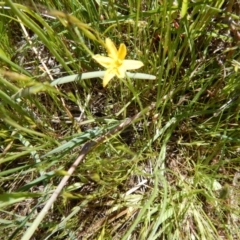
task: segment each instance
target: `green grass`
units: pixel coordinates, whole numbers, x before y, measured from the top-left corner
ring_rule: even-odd
[[[1,239],[196,239],[240,239],[240,184],[240,138],[239,115],[240,111],[239,38],[239,1],[183,1],[159,1],[155,0],[101,1],[94,0],[72,1],[57,0],[30,1],[6,1],[0,3],[0,233]],[[145,64],[138,72],[155,75],[157,80],[127,79],[121,80],[114,78],[104,89],[100,78],[74,80],[73,75],[103,70],[92,58],[92,54],[105,54],[104,41],[108,37],[118,45],[125,43],[128,50],[127,59],[141,60]],[[53,81],[68,76],[71,81],[58,85]],[[53,194],[56,189],[60,190],[57,196]]]

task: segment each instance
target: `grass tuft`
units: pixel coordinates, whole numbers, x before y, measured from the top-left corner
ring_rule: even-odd
[[[97,239],[240,239],[240,204],[239,181],[240,177],[239,116],[240,111],[239,58],[239,1],[159,1],[155,0],[103,1],[94,0],[70,1],[57,0],[29,1],[6,1],[0,3],[0,231],[1,239]],[[106,55],[105,38],[110,38],[118,47],[123,42],[127,48],[127,58],[142,61],[144,66],[136,72],[128,73],[126,79],[112,79],[105,89],[102,84],[103,69],[91,58],[95,54]],[[143,79],[148,74],[156,76],[155,80]]]

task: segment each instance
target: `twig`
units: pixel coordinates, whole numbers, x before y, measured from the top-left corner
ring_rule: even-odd
[[[26,39],[31,47],[33,51],[37,57],[38,59],[41,63],[44,69],[51,80],[52,82],[54,79],[51,74],[50,71],[46,65],[40,54],[40,53],[37,49],[37,48],[33,46],[33,43],[23,23],[22,22],[19,17],[17,17],[21,27],[25,35]]]
[[[45,216],[48,212],[54,202],[55,201],[72,174],[80,163],[91,150],[100,144],[113,135],[119,132],[125,128],[145,114],[150,111],[154,108],[156,104],[154,103],[143,110],[134,116],[125,120],[115,128],[109,131],[105,134],[87,142],[83,146],[78,157],[69,169],[68,171],[68,175],[64,176],[60,183],[46,204],[35,220],[27,230],[22,238],[22,240],[29,240],[32,236],[39,225]]]
[[[51,81],[55,80],[54,79],[50,71],[46,65],[40,54],[40,53],[37,49],[37,48],[33,46],[33,43],[30,37],[29,36],[27,31],[24,25],[19,17],[17,17],[27,40],[30,45],[31,46],[33,51],[41,63],[43,67],[43,68],[46,72]],[[61,101],[66,112],[68,116],[71,120],[74,120],[74,118],[68,109],[65,102],[64,98],[60,97]],[[59,87],[55,86],[56,89],[59,89],[57,88]],[[78,127],[77,130],[79,130]]]

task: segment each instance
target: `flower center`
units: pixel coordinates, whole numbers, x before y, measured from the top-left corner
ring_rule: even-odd
[[[117,68],[121,66],[123,62],[122,60],[118,59],[117,58],[114,62],[114,67]]]

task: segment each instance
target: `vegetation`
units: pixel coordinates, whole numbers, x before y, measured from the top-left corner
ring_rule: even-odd
[[[240,112],[240,87],[239,70],[240,62],[239,1],[233,0],[200,1],[158,0],[136,0],[120,1],[91,0],[73,1],[55,0],[15,1],[0,2],[0,233],[1,239],[170,239],[240,239],[240,136],[239,116]],[[142,61],[144,66],[131,72],[156,76],[155,80],[135,78],[133,74],[123,79],[114,78],[103,88],[102,78],[97,78],[96,72],[105,70],[93,59],[96,54],[106,55],[105,41],[108,37],[119,47],[123,42],[127,49],[127,59]]]

